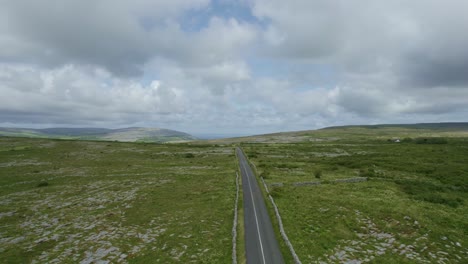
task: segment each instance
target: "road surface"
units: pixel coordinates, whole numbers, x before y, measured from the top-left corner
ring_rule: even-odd
[[[237,150],[242,178],[244,209],[244,223],[245,235],[246,259],[248,264],[267,264],[284,263],[284,260],[279,248],[268,212],[260,189],[257,181],[242,151],[238,147]]]

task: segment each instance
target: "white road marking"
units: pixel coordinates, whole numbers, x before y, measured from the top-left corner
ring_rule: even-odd
[[[261,234],[260,235],[258,220],[256,210],[255,202],[253,196],[252,191],[249,174],[248,174],[244,164],[242,162],[242,167],[247,177],[250,190],[251,197],[254,209],[254,214],[256,222],[257,227],[257,231],[259,239],[260,245],[263,261],[263,263],[266,263],[263,248]],[[244,161],[245,163],[245,160]]]

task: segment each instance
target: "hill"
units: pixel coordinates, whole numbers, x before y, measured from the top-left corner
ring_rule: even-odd
[[[159,142],[161,143],[194,140],[196,138],[186,133],[178,131],[160,128],[148,128],[132,127],[130,128],[111,129],[101,128],[49,128],[41,129],[19,128],[0,128],[0,136],[19,137],[41,138],[64,139],[89,140],[120,141],[125,142]]]
[[[462,122],[458,123],[430,123],[408,124],[390,124],[368,125],[359,125],[337,126],[322,128],[323,129],[273,133],[267,134],[255,135],[244,137],[217,139],[200,142],[202,143],[225,144],[246,142],[253,143],[289,143],[309,141],[325,141],[336,140],[349,137],[358,138],[365,140],[376,137],[381,138],[391,138],[420,137],[468,137],[468,122]]]
[[[468,122],[445,122],[441,123],[428,123],[406,124],[389,124],[367,125],[361,125],[339,126],[335,126],[323,128],[322,130],[333,129],[359,128],[377,129],[382,128],[395,128],[418,129],[434,130],[443,131],[468,131]]]

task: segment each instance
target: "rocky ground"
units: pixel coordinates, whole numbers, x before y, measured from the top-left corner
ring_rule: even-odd
[[[408,262],[415,263],[465,263],[468,259],[468,249],[462,246],[460,242],[456,241],[451,241],[446,237],[441,237],[440,242],[437,248],[445,248],[445,250],[439,250],[432,252],[428,252],[430,248],[436,246],[434,242],[428,242],[427,234],[414,239],[413,243],[406,244],[399,241],[394,233],[388,233],[379,229],[375,223],[370,218],[363,215],[360,211],[355,210],[356,218],[361,224],[360,230],[356,230],[355,233],[358,239],[340,241],[339,245],[332,250],[330,254],[325,254],[316,261],[312,261],[312,263],[317,262],[322,264],[329,263],[343,263],[352,264],[367,263],[375,261],[375,258],[386,254],[390,256],[395,255],[403,256]],[[395,224],[409,225],[417,229],[419,225],[418,221],[412,219],[408,216],[406,216],[403,223],[392,223]],[[448,255],[452,255],[449,260]],[[328,210],[322,208],[319,210]]]

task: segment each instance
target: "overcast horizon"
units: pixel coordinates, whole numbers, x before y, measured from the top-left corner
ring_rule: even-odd
[[[445,122],[467,122],[468,113],[468,1],[458,0],[371,1],[307,0],[288,1],[272,0],[231,0],[113,1],[109,0],[91,1],[58,0],[48,1],[19,0],[15,1],[0,0],[0,127],[26,127],[35,128],[58,127],[157,127],[177,130],[196,135],[211,134],[245,135],[287,131],[307,130],[340,125]]]

